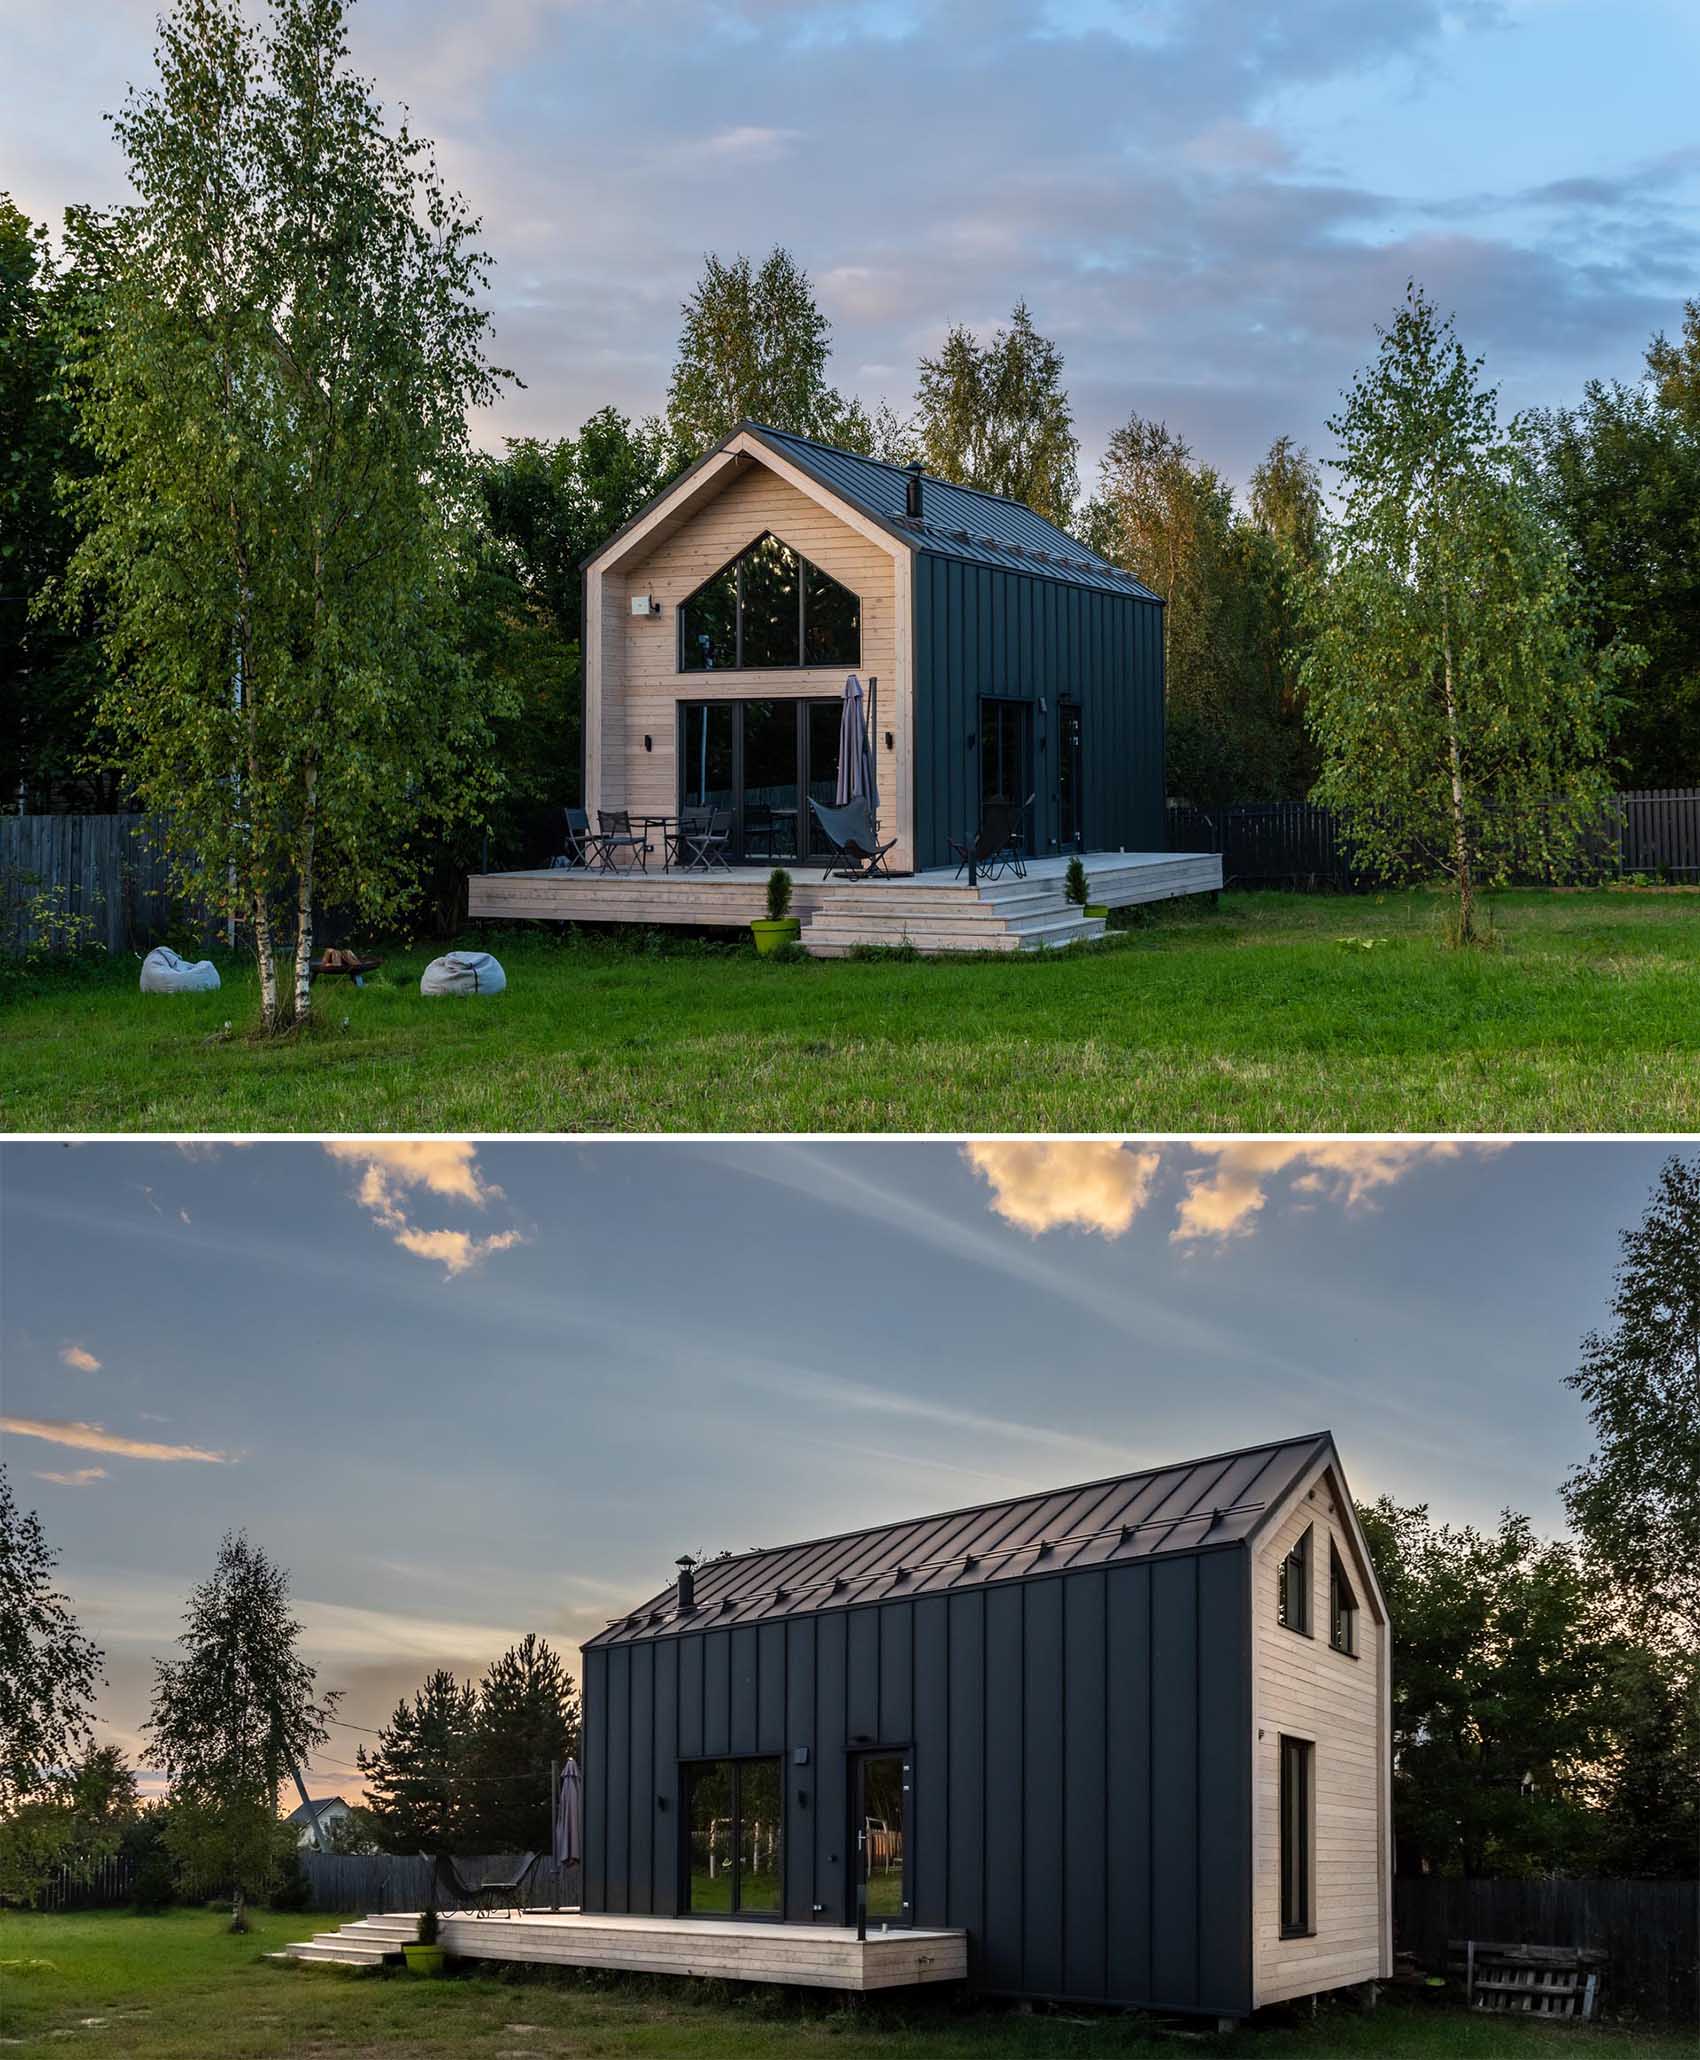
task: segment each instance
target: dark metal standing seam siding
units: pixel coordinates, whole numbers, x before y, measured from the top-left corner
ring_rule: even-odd
[[[1237,2014],[1250,2007],[1251,1858],[1249,1557],[1237,1547],[1026,1577],[986,1587],[782,1619],[591,1649],[585,1654],[586,1908],[675,1914],[683,1830],[679,1761],[726,1753],[781,1752],[786,1800],[785,1914],[793,1921],[851,1922],[848,1752],[868,1744],[911,1752],[914,1921],[969,1930],[972,1980],[991,1991]]]
[[[1086,767],[1084,803],[1087,844],[1092,849],[1160,850],[1165,848],[1163,691],[1159,603],[920,552],[913,563],[915,861],[922,867],[946,864],[950,838],[968,834],[979,814],[979,701],[983,695],[1023,700],[1033,709],[1034,833],[1042,850],[1054,849],[1060,833],[1057,788],[1061,745],[1060,700],[1073,699],[1081,709]]]

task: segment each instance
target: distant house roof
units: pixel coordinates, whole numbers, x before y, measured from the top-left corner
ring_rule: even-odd
[[[1318,1458],[1334,1457],[1332,1437],[1321,1432],[1061,1489],[708,1562],[695,1572],[695,1609],[681,1617],[675,1584],[586,1642],[591,1645],[611,1644],[982,1586],[1034,1574],[1129,1562],[1247,1542]]]
[[[316,1820],[326,1812],[336,1808],[351,1812],[351,1806],[340,1796],[321,1799],[310,1799],[308,1803],[300,1805],[284,1820],[291,1825],[305,1825]]]
[[[741,437],[759,443],[804,471],[831,494],[917,551],[1155,602],[1160,598],[1141,582],[1018,501],[923,474],[922,515],[917,521],[906,516],[908,474],[904,468],[747,419],[673,480],[582,562],[592,563]]]

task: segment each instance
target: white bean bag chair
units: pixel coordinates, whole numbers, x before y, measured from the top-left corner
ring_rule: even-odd
[[[215,965],[209,960],[189,963],[167,947],[159,946],[149,952],[141,965],[140,988],[143,993],[187,993],[216,991],[222,985]]]
[[[504,971],[498,960],[488,953],[463,951],[450,953],[432,961],[421,976],[420,991],[423,996],[493,995],[502,992],[507,985]]]

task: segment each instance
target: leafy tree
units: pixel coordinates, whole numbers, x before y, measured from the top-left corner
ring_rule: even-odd
[[[367,1784],[367,1815],[381,1848],[394,1852],[473,1850],[469,1837],[476,1814],[467,1779],[477,1715],[477,1696],[471,1684],[460,1684],[448,1670],[434,1671],[410,1701],[400,1700],[390,1723],[381,1730],[375,1748],[359,1747],[355,1757]]]
[[[1385,1497],[1359,1511],[1388,1603],[1393,1633],[1394,1815],[1399,1871],[1515,1875],[1561,1869],[1589,1849],[1592,1772],[1602,1752],[1605,1660],[1590,1625],[1592,1591],[1573,1548],[1536,1539],[1526,1518],[1506,1511],[1494,1533],[1434,1524],[1425,1506],[1402,1507]]]
[[[233,1929],[245,1929],[245,1899],[268,1885],[275,1865],[279,1791],[287,1775],[306,1802],[299,1768],[325,1740],[338,1695],[319,1692],[313,1668],[297,1652],[301,1626],[289,1612],[288,1575],[240,1533],[224,1537],[212,1576],[192,1592],[185,1614],[181,1660],[155,1662],[155,1685],[148,1731],[150,1762],[172,1777],[172,1813],[168,1836],[174,1857],[194,1875],[231,1884]]]
[[[6,194],[0,193],[0,710],[0,793],[23,809],[110,809],[119,799],[117,780],[102,777],[86,764],[97,738],[94,707],[104,674],[101,651],[88,610],[63,623],[42,602],[65,573],[76,538],[57,485],[59,475],[84,469],[64,382],[64,328],[74,324],[85,281],[55,262],[45,229],[33,224]]]
[[[486,696],[460,651],[457,599],[471,479],[466,409],[491,400],[501,378],[486,363],[477,228],[439,179],[428,144],[387,127],[367,85],[346,68],[345,0],[268,0],[262,33],[234,0],[178,0],[158,26],[158,86],[132,94],[114,124],[137,198],[111,215],[72,214],[71,244],[99,286],[100,319],[74,355],[81,433],[99,466],[76,495],[83,530],[69,593],[100,599],[115,686],[102,701],[128,775],[145,805],[169,817],[174,860],[185,887],[250,919],[267,1030],[308,1017],[316,910],[330,904],[377,922],[406,905],[428,829],[478,812],[490,792]],[[293,919],[293,978],[280,971],[284,914]]]
[[[707,253],[702,276],[681,310],[683,321],[665,414],[676,465],[690,464],[747,418],[784,431],[860,448],[872,432],[865,413],[830,386],[825,375],[831,348],[830,324],[819,309],[809,277],[784,246],[776,246],[758,268],[741,252],[728,262]]]
[[[1323,758],[1314,798],[1341,811],[1360,854],[1389,873],[1439,873],[1456,890],[1458,941],[1475,937],[1477,891],[1521,871],[1541,871],[1570,859],[1601,819],[1607,790],[1602,758],[1612,719],[1615,655],[1590,652],[1562,541],[1533,490],[1532,442],[1526,424],[1498,429],[1495,394],[1426,296],[1413,284],[1371,367],[1359,374],[1330,428],[1342,442],[1343,513],[1330,527],[1331,572],[1310,588],[1312,645],[1304,669],[1308,720]]]
[[[578,1754],[580,1743],[580,1705],[574,1681],[556,1653],[533,1633],[493,1663],[480,1684],[476,1724],[468,1766],[471,1806],[477,1810],[477,1839],[482,1850],[519,1852],[548,1849],[551,1836],[550,1764]]]
[[[1672,1156],[1665,1164],[1641,1222],[1623,1232],[1610,1326],[1583,1339],[1581,1368],[1566,1381],[1585,1398],[1597,1450],[1567,1480],[1563,1493],[1571,1520],[1654,1636],[1700,1656],[1700,1159]]]
[[[1693,1878],[1700,1863],[1700,1786],[1695,1777],[1700,1764],[1700,1662],[1692,1652],[1661,1650],[1619,1636],[1606,1643],[1607,1674],[1604,1689],[1604,1738],[1595,1777],[1597,1827],[1593,1867],[1607,1876]]]
[[[135,1774],[121,1746],[107,1744],[92,1747],[78,1766],[64,1771],[29,1799],[0,1818],[0,1900],[33,1903],[60,1868],[86,1869],[115,1853],[141,1808]]]
[[[1628,785],[1649,787],[1689,785],[1700,767],[1700,400],[1700,303],[1690,303],[1681,344],[1656,339],[1648,352],[1648,378],[1640,384],[1588,382],[1580,407],[1537,415],[1542,487],[1549,507],[1567,537],[1573,574],[1590,606],[1590,639],[1597,650],[1632,647],[1620,683],[1624,703],[1618,737]]]
[[[54,1786],[92,1742],[92,1712],[104,1654],[82,1633],[65,1595],[57,1590],[53,1576],[60,1554],[47,1544],[37,1514],[18,1507],[5,1467],[0,1464],[0,1813]]]
[[[1008,328],[1000,327],[985,345],[964,325],[953,325],[937,357],[920,358],[916,415],[909,431],[916,453],[929,470],[942,478],[1021,501],[1066,530],[1071,520],[1078,486],[1078,447],[1069,400],[1062,383],[1063,357],[1055,344],[1038,334],[1025,301],[1016,303]]]

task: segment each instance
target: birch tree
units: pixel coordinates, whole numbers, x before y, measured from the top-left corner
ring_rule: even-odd
[[[1390,875],[1443,877],[1456,893],[1456,940],[1476,938],[1478,893],[1520,872],[1544,873],[1565,863],[1602,819],[1607,789],[1603,757],[1613,715],[1613,654],[1590,654],[1562,543],[1534,492],[1529,431],[1520,422],[1500,430],[1495,393],[1422,291],[1413,284],[1373,363],[1356,378],[1329,430],[1340,440],[1341,513],[1329,529],[1329,572],[1311,585],[1308,618],[1314,640],[1304,668],[1308,721],[1323,758],[1314,799],[1339,811],[1361,856]]]
[[[906,435],[927,469],[942,478],[1021,501],[1066,530],[1071,520],[1078,487],[1078,447],[1070,402],[1062,383],[1063,357],[1056,344],[1038,333],[1026,302],[1017,302],[1007,327],[1000,326],[983,345],[965,325],[954,325],[936,357],[921,357],[918,370],[917,411]]]
[[[405,905],[432,830],[480,810],[490,791],[481,690],[459,649],[453,598],[470,497],[467,409],[492,400],[502,376],[487,363],[478,226],[440,180],[429,144],[386,122],[368,84],[348,70],[344,0],[269,0],[259,28],[235,0],[179,0],[158,26],[156,86],[132,93],[114,123],[136,198],[110,215],[74,214],[70,240],[99,287],[99,323],[73,356],[82,435],[99,464],[76,496],[83,528],[69,593],[100,595],[115,682],[104,707],[122,764],[146,808],[165,817],[182,885],[251,924],[267,1030],[307,1019],[317,910],[331,904],[377,923]]]

